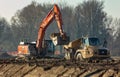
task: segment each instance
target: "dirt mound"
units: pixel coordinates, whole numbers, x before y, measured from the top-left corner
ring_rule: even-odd
[[[62,65],[54,66],[50,66],[49,68],[45,68],[46,66],[47,65],[41,66],[35,66],[37,65],[30,66],[27,64],[0,64],[0,77],[120,77],[120,61],[119,63],[111,64],[105,64],[107,65],[99,64],[99,65],[95,63],[89,64],[87,65],[81,64],[77,66],[68,66],[70,65],[66,66]]]
[[[24,65],[12,64],[9,64],[5,65],[0,65],[0,77],[119,77],[120,75],[120,69],[114,69],[114,66],[108,69],[94,68],[84,69],[80,67],[66,67],[62,66],[52,67],[51,69],[47,70],[45,70],[41,67],[33,66],[29,66],[25,64]]]

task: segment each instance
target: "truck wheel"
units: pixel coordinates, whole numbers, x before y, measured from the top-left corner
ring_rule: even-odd
[[[76,58],[76,60],[83,61],[83,58],[81,53],[77,53]]]
[[[65,52],[65,56],[64,56],[66,60],[70,60],[70,52],[68,51],[69,52]]]

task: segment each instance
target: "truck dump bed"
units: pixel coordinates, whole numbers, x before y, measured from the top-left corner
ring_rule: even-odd
[[[65,50],[66,49],[72,48],[70,49],[75,48],[79,48],[82,43],[81,40],[81,38],[78,39],[71,42],[68,43],[70,44],[64,45]]]

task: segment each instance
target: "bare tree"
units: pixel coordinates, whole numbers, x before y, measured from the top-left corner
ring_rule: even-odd
[[[84,1],[83,3],[78,5],[75,9],[75,11],[76,25],[77,37],[84,35],[95,36],[99,36],[97,37],[102,36],[103,38],[103,34],[105,33],[105,27],[103,26],[105,18],[106,18],[106,14],[103,10],[104,6],[103,8],[103,3],[102,1],[92,0],[87,0],[89,1]]]
[[[48,10],[48,7],[44,5],[37,4],[36,2],[32,2],[32,3],[21,10],[17,11],[17,13],[13,16],[11,20],[12,24],[12,26],[13,36],[16,42],[17,45],[19,41],[22,40],[27,39],[29,41],[35,41],[35,40],[37,37],[37,32],[39,28],[39,25],[43,18],[46,14],[47,10],[46,12],[46,7]]]
[[[117,56],[120,55],[119,49],[120,51],[120,44],[119,46],[120,42],[120,19],[114,19],[112,23],[112,25],[115,27],[115,31],[112,32],[114,32],[113,35],[113,39],[114,37],[113,42],[111,46],[112,46],[112,54]],[[112,40],[111,39],[111,41],[112,41]]]

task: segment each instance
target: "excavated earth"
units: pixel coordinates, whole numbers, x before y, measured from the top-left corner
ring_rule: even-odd
[[[43,64],[39,62],[39,65],[36,64],[30,65],[27,63],[1,63],[0,66],[0,77],[120,77],[120,57],[114,58],[115,61],[110,63],[84,63],[76,62],[72,64],[73,63],[69,61],[64,62],[64,61],[59,63],[59,60],[57,63],[51,62],[54,60],[51,60],[47,63],[44,62]]]
[[[5,63],[0,64],[0,77],[120,77],[120,62],[114,62],[114,64],[110,63],[106,64],[102,63],[104,64],[95,63],[91,63],[75,64],[77,65],[73,64],[69,64],[69,61],[68,64],[65,65],[65,64],[54,65],[50,64],[47,65],[47,64],[41,66],[41,65],[39,66],[35,64],[36,65],[30,65],[26,63],[9,63],[7,64],[8,63],[3,64]]]

